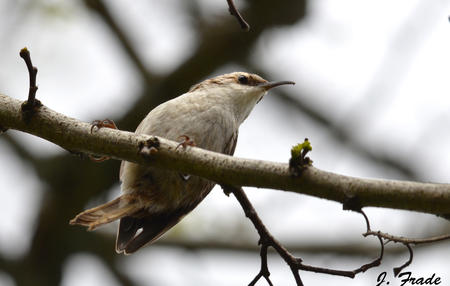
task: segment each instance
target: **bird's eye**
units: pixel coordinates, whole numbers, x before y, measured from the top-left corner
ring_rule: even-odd
[[[240,75],[238,78],[239,83],[242,84],[248,84],[248,77],[243,75]]]

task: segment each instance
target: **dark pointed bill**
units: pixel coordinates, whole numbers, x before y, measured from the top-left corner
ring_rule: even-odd
[[[291,81],[277,81],[275,82],[267,82],[259,85],[259,86],[265,88],[263,89],[268,90],[275,87],[282,85],[290,84],[295,85],[295,82]]]

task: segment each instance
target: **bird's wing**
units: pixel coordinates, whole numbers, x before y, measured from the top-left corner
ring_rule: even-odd
[[[235,151],[236,146],[238,137],[238,130],[236,130],[232,135],[225,146],[225,147],[222,153],[230,155],[233,155]]]
[[[193,201],[186,205],[181,206],[176,209],[152,213],[150,214],[146,209],[142,209],[140,213],[137,213],[130,216],[122,217],[119,224],[116,242],[116,252],[119,253],[130,254],[136,251],[145,245],[152,243],[181,220],[186,215],[194,209],[203,199],[207,195],[214,185],[213,182],[202,179],[203,183],[201,188],[200,195]]]
[[[153,242],[182,219],[187,214],[198,205],[214,186],[213,182],[205,180],[202,187],[204,190],[195,202],[191,202],[191,204],[183,206],[170,212],[154,213],[150,215],[144,210],[142,214],[137,213],[131,216],[121,218],[116,243],[116,252],[121,253],[130,254],[136,251],[143,246]],[[233,155],[235,150],[238,136],[238,131],[236,130],[229,139],[223,150],[223,154]],[[138,233],[139,229],[143,230]]]
[[[120,220],[119,228],[116,241],[116,252],[119,253],[129,254],[133,253],[145,245],[153,242],[182,219],[188,212],[188,211],[180,209],[176,211],[168,213],[155,213],[150,216],[146,215],[139,217],[130,216],[124,217]],[[140,228],[142,230],[140,233],[136,234]]]

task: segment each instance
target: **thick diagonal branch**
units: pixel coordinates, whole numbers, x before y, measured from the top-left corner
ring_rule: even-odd
[[[313,167],[306,168],[300,176],[295,176],[290,173],[288,164],[256,160],[237,158],[204,150],[194,147],[176,149],[178,143],[162,138],[158,138],[159,143],[158,152],[151,154],[140,148],[151,136],[141,135],[117,130],[103,129],[90,134],[91,125],[58,113],[44,106],[35,113],[31,122],[26,122],[23,118],[20,108],[22,102],[4,95],[0,95],[0,126],[5,128],[18,130],[38,136],[54,143],[68,150],[111,157],[117,159],[130,161],[178,171],[207,178],[220,184],[224,184],[276,189],[299,193],[341,202],[346,201],[348,197],[358,197],[361,207],[371,206],[410,210],[440,215],[450,214],[450,185],[388,180],[379,180],[355,178],[322,171]]]

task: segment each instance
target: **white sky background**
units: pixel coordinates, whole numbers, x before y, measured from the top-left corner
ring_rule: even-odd
[[[270,31],[264,34],[254,52],[253,62],[277,76],[273,80],[294,80],[296,94],[337,122],[351,126],[354,137],[373,148],[408,160],[426,181],[450,182],[450,135],[448,131],[450,120],[450,24],[448,20],[450,2],[445,0],[359,1],[314,0],[309,2],[308,19],[294,26]],[[136,75],[107,29],[75,1],[41,1],[47,9],[21,1],[5,0],[0,3],[0,93],[23,99],[27,93],[28,77],[24,63],[18,55],[20,49],[26,45],[31,51],[33,62],[39,69],[37,81],[39,86],[38,97],[50,108],[85,121],[107,117],[116,119],[132,102],[139,86]],[[398,175],[373,165],[333,140],[327,132],[294,110],[280,110],[280,104],[269,95],[258,105],[241,128],[236,156],[277,161],[288,161],[290,147],[307,137],[312,141],[313,149],[311,156],[316,167],[353,176],[394,178]],[[339,204],[308,197],[268,190],[249,190],[248,194],[272,233],[283,241],[317,241],[332,242],[340,238],[360,243],[364,225],[359,216],[342,211]],[[138,281],[150,281],[158,285],[231,285],[246,285],[259,270],[259,257],[256,253],[239,256],[234,253],[214,252],[188,253],[155,245],[129,258],[124,269],[130,269]],[[159,74],[169,72],[187,57],[195,44],[196,36],[191,29],[189,19],[183,13],[182,0],[115,1],[110,1],[117,17],[130,32],[146,65]],[[3,206],[0,211],[0,253],[14,258],[27,250],[27,234],[33,227],[33,216],[39,205],[39,182],[31,177],[21,178],[20,173],[32,174],[28,167],[12,157],[7,144],[0,141],[0,194]],[[179,227],[185,231],[196,228],[190,236],[196,239],[206,237],[217,238],[215,228],[231,229],[237,223],[250,233],[245,235],[256,242],[255,233],[233,198],[227,198],[216,189]],[[373,228],[402,235],[422,235],[424,231],[438,231],[444,221],[426,215],[382,209],[368,209],[367,213],[372,219]],[[91,256],[79,254],[68,262],[62,285],[115,285],[102,263]],[[417,275],[428,276],[435,273],[450,284],[450,246],[448,242],[445,248],[417,249],[410,271]],[[382,266],[352,280],[301,272],[305,285],[374,285],[376,275],[403,263],[406,257],[387,257]],[[306,255],[305,260],[310,264],[329,265],[339,268],[353,268],[369,260]],[[293,285],[293,279],[287,267],[275,256],[270,259],[270,269],[276,285]],[[215,15],[228,15],[226,0],[201,0],[204,16],[212,21]],[[42,154],[62,151],[54,145],[17,133],[19,140],[27,140],[27,145]],[[14,285],[2,276],[0,269],[0,285]],[[105,107],[103,100],[114,103]],[[174,268],[180,271],[168,274]],[[233,239],[223,234],[223,239]]]

